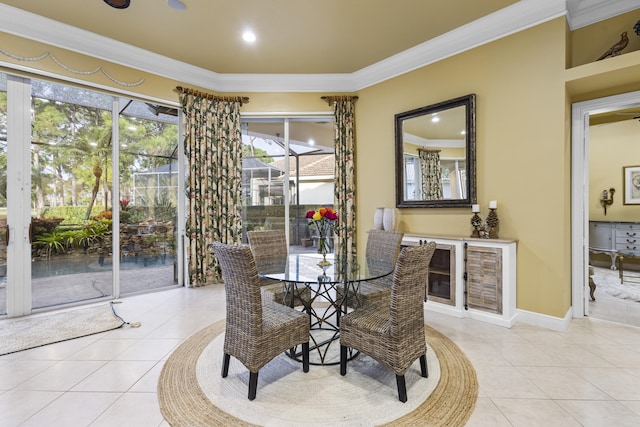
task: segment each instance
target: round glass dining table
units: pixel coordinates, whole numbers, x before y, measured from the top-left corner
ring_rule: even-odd
[[[310,253],[290,254],[285,257],[275,257],[267,262],[263,262],[258,265],[258,273],[261,277],[281,282],[283,287],[283,298],[281,303],[301,304],[302,310],[310,315],[310,351],[310,363],[317,365],[334,365],[339,363],[339,344],[331,348],[331,344],[339,339],[340,316],[360,306],[359,287],[362,282],[384,277],[392,273],[395,266],[386,261],[366,257],[360,262],[357,257],[336,257],[333,253],[327,256],[330,265],[321,265],[322,256]],[[289,355],[297,360],[301,360],[301,354],[296,350]],[[357,357],[357,353],[351,352],[349,358]]]

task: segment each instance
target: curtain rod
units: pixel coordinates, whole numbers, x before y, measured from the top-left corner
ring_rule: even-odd
[[[176,86],[176,90],[182,93],[188,94],[200,97],[211,100],[215,100],[229,102],[238,102],[241,104],[249,102],[249,97],[233,96],[219,96],[202,92],[192,89],[188,88],[184,88],[180,86]]]
[[[359,97],[358,96],[340,95],[338,96],[322,96],[321,99],[324,100],[330,105],[337,101],[349,101],[349,100],[353,101],[357,101]]]

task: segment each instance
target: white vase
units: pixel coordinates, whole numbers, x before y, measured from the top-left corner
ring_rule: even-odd
[[[381,207],[377,208],[374,214],[373,223],[374,221],[374,229],[379,230],[383,230],[383,228],[384,208]]]
[[[395,224],[396,220],[395,215],[395,209],[391,208],[385,208],[383,212],[383,226],[384,230],[389,231],[393,231],[395,228]]]

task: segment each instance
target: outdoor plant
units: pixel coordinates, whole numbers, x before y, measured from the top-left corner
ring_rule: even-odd
[[[39,218],[32,217],[31,221],[32,223],[32,229],[33,237],[36,238],[40,235],[50,233],[58,227],[65,219],[61,217]]]
[[[66,247],[67,237],[66,232],[60,232],[55,230],[50,233],[43,234],[36,239],[33,243],[35,245],[41,245],[46,247],[47,257],[48,259],[54,253],[64,252]]]
[[[129,207],[130,201],[128,198],[123,198],[119,201],[121,211],[127,211]]]
[[[104,238],[109,232],[109,225],[101,221],[92,221],[79,230],[74,230],[71,243],[75,243],[77,246],[82,247],[86,251],[89,245]]]

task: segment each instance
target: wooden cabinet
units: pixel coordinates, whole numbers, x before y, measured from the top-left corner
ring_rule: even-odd
[[[437,245],[431,264],[426,286],[426,308],[458,317],[470,317],[503,326],[511,327],[515,321],[516,311],[516,241],[501,239],[477,239],[452,236],[420,235],[405,234],[403,241],[404,247],[435,241]]]
[[[503,280],[502,273],[502,248],[480,247],[465,244],[466,248],[467,303],[467,307],[479,309],[498,314],[502,314],[502,284]]]

